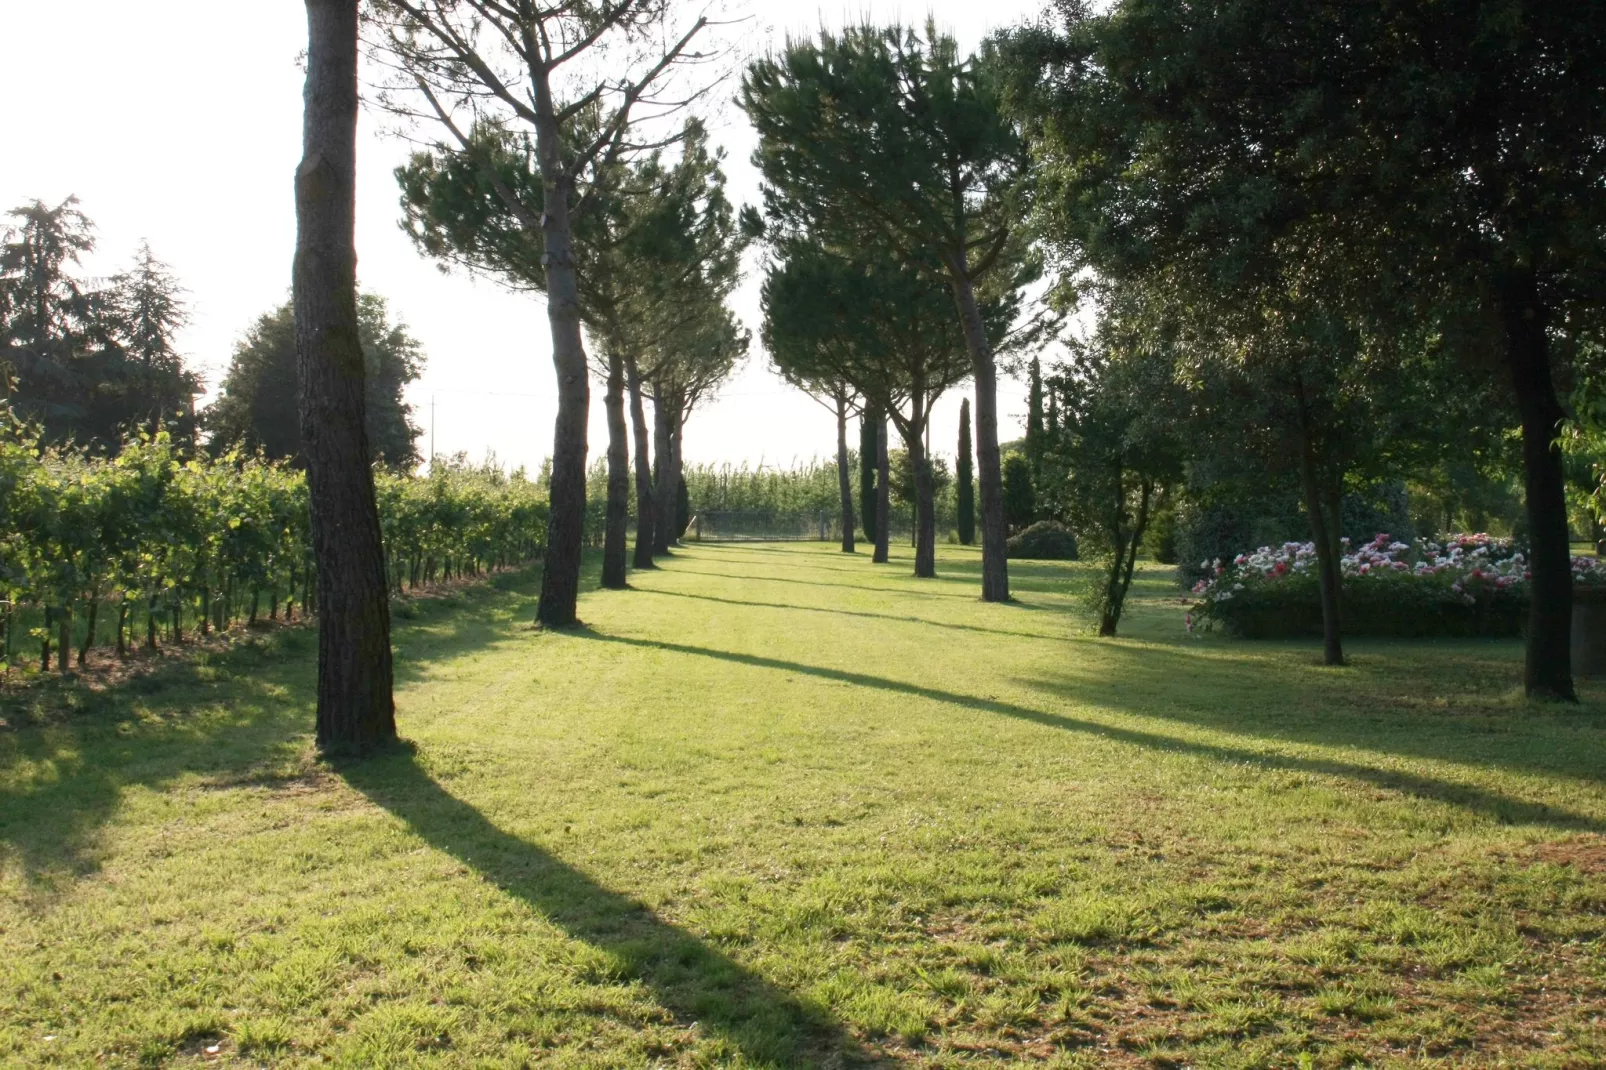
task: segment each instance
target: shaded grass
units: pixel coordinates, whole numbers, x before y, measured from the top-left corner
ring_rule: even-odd
[[[0,735],[0,827],[5,895],[0,914],[0,1058],[14,1065],[205,1065],[956,1066],[1034,1060],[1050,1065],[1593,1064],[1605,1058],[1606,724],[1598,691],[1577,711],[1530,706],[1515,695],[1521,649],[1504,642],[1356,644],[1354,669],[1324,670],[1314,646],[1184,638],[1174,589],[1156,571],[1135,590],[1129,639],[1094,641],[1072,608],[1079,569],[1046,562],[1011,566],[1020,605],[980,604],[975,552],[945,546],[936,583],[813,545],[689,547],[624,591],[587,594],[582,632],[533,632],[534,575],[509,577],[398,613],[398,710],[408,749],[334,770],[309,756],[313,648],[306,633],[284,632],[227,655],[171,665],[150,682],[7,718],[41,723]]]

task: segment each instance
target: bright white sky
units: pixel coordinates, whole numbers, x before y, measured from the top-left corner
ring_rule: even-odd
[[[8,43],[0,70],[0,98],[11,102],[0,160],[0,211],[37,197],[52,204],[74,193],[98,227],[100,247],[85,266],[90,275],[108,275],[123,266],[142,237],[174,268],[189,291],[193,318],[180,343],[214,390],[235,343],[255,317],[287,297],[294,235],[291,175],[299,155],[302,77],[296,58],[305,45],[304,7],[294,0],[248,3],[213,0],[78,0],[36,4],[0,2],[0,39]],[[550,453],[556,391],[544,308],[538,299],[511,294],[486,281],[441,274],[401,233],[392,168],[405,157],[405,146],[365,113],[360,134],[357,238],[361,284],[385,296],[426,350],[429,367],[409,392],[428,452],[433,398],[435,448],[444,454],[463,449],[476,459],[493,449],[505,462],[535,466]],[[781,464],[834,452],[834,418],[776,377],[756,342],[745,368],[687,426],[688,461]],[[747,0],[757,48],[784,35],[858,19],[923,21],[930,12],[969,49],[991,29],[1032,18],[1045,6],[1043,0],[856,0],[851,4]],[[727,107],[713,123],[727,149],[733,201],[756,201],[757,177],[749,162],[754,139],[739,110]],[[1018,437],[1024,422],[1024,387],[1006,378],[1000,381],[1001,440]],[[932,448],[953,454],[961,392],[955,391],[934,409]],[[757,283],[750,279],[737,296],[736,311],[758,335]],[[593,458],[606,446],[600,393],[594,385],[590,443]]]

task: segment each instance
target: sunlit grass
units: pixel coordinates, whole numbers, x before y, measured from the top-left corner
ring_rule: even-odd
[[[1020,563],[1011,570],[1019,605],[980,604],[974,551],[943,547],[935,582],[815,545],[691,547],[627,592],[587,594],[579,633],[534,632],[531,575],[398,612],[399,722],[412,747],[347,769],[321,767],[309,755],[313,643],[295,631],[96,696],[51,689],[8,713],[1,743],[0,1057],[15,1065],[821,1066],[896,1063],[944,1068],[1037,1059],[1047,1065],[1589,1065],[1606,1059],[1606,707],[1594,688],[1581,709],[1531,707],[1518,694],[1521,647],[1501,642],[1354,644],[1352,669],[1325,669],[1311,644],[1250,644],[1184,635],[1176,592],[1158,569],[1144,578],[1122,640],[1095,640],[1075,611],[1076,566]]]

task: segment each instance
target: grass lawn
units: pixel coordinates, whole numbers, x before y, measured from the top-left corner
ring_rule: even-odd
[[[1017,605],[980,604],[974,552],[942,547],[935,582],[818,545],[690,547],[628,592],[586,594],[580,633],[534,632],[532,575],[398,607],[398,717],[410,749],[334,770],[310,757],[314,637],[292,630],[98,693],[55,684],[12,700],[0,742],[0,1062],[7,1066],[973,1066],[1032,1060],[1048,1066],[1606,1066],[1606,691],[1590,687],[1580,709],[1529,707],[1517,691],[1522,650],[1514,642],[1352,643],[1353,668],[1322,669],[1315,644],[1251,644],[1183,634],[1175,590],[1158,569],[1142,578],[1125,639],[1091,639],[1074,613],[1075,566],[1016,563]]]

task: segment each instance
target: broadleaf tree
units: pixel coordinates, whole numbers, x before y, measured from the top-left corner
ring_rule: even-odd
[[[1048,226],[1064,228],[1101,270],[1127,272],[1165,263],[1212,276],[1223,286],[1293,263],[1322,271],[1325,291],[1385,294],[1446,329],[1472,309],[1503,342],[1505,376],[1521,416],[1532,591],[1524,687],[1531,696],[1572,700],[1570,641],[1572,591],[1565,479],[1557,440],[1566,414],[1556,383],[1564,353],[1595,320],[1606,260],[1606,79],[1606,9],[1597,4],[1512,4],[1489,0],[1450,0],[1436,4],[1336,4],[1311,0],[1217,0],[1180,6],[1167,0],[1122,0],[1100,14],[1069,0],[1058,7],[1060,19],[1012,35],[1012,82],[1040,164]]]
[[[217,456],[233,450],[260,451],[269,459],[285,459],[304,467],[296,394],[296,358],[293,307],[288,303],[257,318],[238,343],[221,381],[218,398],[201,413],[201,423],[209,435],[208,449]],[[404,389],[421,374],[425,360],[421,348],[403,323],[391,319],[387,302],[377,294],[358,293],[358,335],[364,358],[364,417],[367,442],[374,462],[406,471],[418,464],[417,441],[422,431],[412,422],[412,407],[404,398]]]

